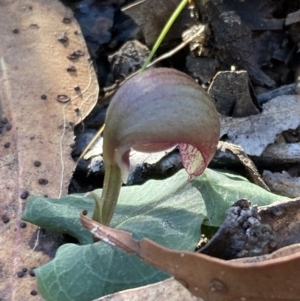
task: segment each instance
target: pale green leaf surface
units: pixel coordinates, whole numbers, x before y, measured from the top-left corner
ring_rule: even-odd
[[[131,186],[122,188],[116,211],[111,226],[131,232],[138,239],[145,237],[172,249],[193,250],[199,239],[201,225],[205,219],[207,225],[220,226],[225,216],[225,211],[237,200],[245,196],[254,204],[263,205],[284,199],[282,197],[272,194],[257,186],[248,182],[245,178],[228,173],[223,173],[207,169],[203,175],[188,183],[186,171],[182,170],[169,179],[158,181],[149,181],[141,186]],[[90,234],[82,228],[79,219],[80,210],[87,209],[91,216],[93,205],[93,200],[91,196],[84,198],[79,194],[67,196],[59,200],[36,197],[29,198],[23,218],[42,227],[64,232],[74,236],[84,245],[80,246],[69,244],[62,246],[58,251],[54,260],[36,270],[37,278],[40,292],[47,301],[89,301],[106,294],[159,281],[169,276],[152,266],[147,265],[135,256],[127,254],[103,243],[89,244],[92,240]],[[97,195],[101,195],[101,190],[96,190]]]
[[[209,169],[206,170],[203,175],[199,177],[194,181],[192,182],[193,186],[197,188],[201,196],[200,198],[205,202],[206,217],[204,224],[210,226],[219,227],[224,220],[226,211],[234,202],[242,198],[247,198],[254,205],[262,206],[270,204],[274,202],[288,199],[287,197],[281,196],[271,193],[260,187],[250,182],[245,178],[230,172],[221,172]]]

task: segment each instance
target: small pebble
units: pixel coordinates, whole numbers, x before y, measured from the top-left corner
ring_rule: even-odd
[[[63,23],[67,24],[71,23],[71,18],[66,17],[65,16],[62,20]]]
[[[48,184],[48,180],[46,179],[41,178],[41,179],[38,180],[38,183],[42,185],[44,185]]]
[[[7,132],[8,131],[11,130],[12,127],[9,123],[6,127]]]
[[[21,199],[27,199],[28,195],[29,197],[29,192],[27,191],[23,191],[21,195],[20,196]]]
[[[32,29],[38,29],[39,27],[39,25],[37,24],[33,24],[35,23],[31,24],[28,26]]]
[[[39,161],[34,161],[34,166],[37,167],[41,166],[41,162]]]
[[[8,142],[4,144],[5,149],[6,148],[9,148],[10,146],[10,142]]]
[[[35,290],[31,290],[30,294],[34,296],[37,295],[37,291]]]
[[[19,29],[15,28],[17,29],[15,29],[12,31],[14,34],[18,34],[19,33]]]
[[[6,118],[4,118],[1,120],[2,124],[7,124],[8,123],[8,119]]]
[[[76,72],[76,67],[74,66],[69,66],[66,70],[69,72]]]
[[[8,223],[10,220],[8,216],[6,215],[2,215],[2,219],[3,223]]]
[[[24,276],[24,272],[23,271],[19,271],[18,273],[17,271],[17,275],[20,279],[21,278]]]
[[[84,52],[80,50],[77,50],[73,52],[68,56],[67,57],[68,59],[73,60],[78,58],[79,57],[84,55]]]
[[[22,221],[23,222],[19,222],[21,223],[19,224],[21,228],[26,228],[27,224],[26,223]]]
[[[29,272],[29,275],[33,277],[35,277],[35,270],[34,269],[36,268],[32,268]]]
[[[65,32],[63,32],[57,35],[58,42],[59,41],[62,43],[66,43],[68,40],[67,33]]]
[[[22,268],[22,272],[26,273],[27,272],[27,268]]]
[[[80,91],[80,87],[77,85],[75,86],[74,87],[75,92],[76,91]]]
[[[39,97],[42,97],[40,98],[44,100],[47,99],[47,95],[45,94],[43,94]]]

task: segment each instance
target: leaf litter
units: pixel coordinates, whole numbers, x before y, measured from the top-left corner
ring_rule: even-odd
[[[270,20],[267,20],[268,17],[270,17],[268,14],[266,19],[266,15],[262,18],[258,18],[258,21],[253,19],[252,18],[252,22],[250,19],[250,23],[253,22],[255,23],[256,21],[259,23],[263,21],[264,26],[270,25],[274,26],[278,29],[276,26],[280,25],[280,21],[282,24],[282,21],[278,20],[279,22],[270,22]],[[271,82],[269,80],[263,73],[259,73],[261,71],[257,69],[259,69],[259,66],[255,66],[256,70],[252,71],[254,70],[250,68],[250,75],[253,79],[253,74],[256,72],[258,72],[259,74],[260,75],[256,78],[265,79],[267,84]],[[222,283],[215,281],[212,283],[214,284],[213,288],[222,288]],[[243,16],[242,19],[243,23],[246,22],[247,26],[249,26],[251,30],[255,29],[255,25],[254,27],[250,25],[249,24],[249,19],[248,21],[243,19]],[[72,18],[68,17],[64,17],[63,20],[67,21],[65,22],[64,23],[70,24]],[[17,28],[16,27],[13,31],[14,34],[19,34],[20,32],[21,31]],[[6,129],[10,130],[12,129],[12,125],[10,124],[8,124]],[[31,27],[36,29],[37,28],[37,24],[34,24],[34,23],[30,25]],[[6,145],[5,148],[9,148],[11,146],[8,144],[6,144],[10,142],[6,142],[5,145]],[[235,10],[235,14],[239,15],[240,13],[239,11]],[[215,6],[219,5],[218,1],[217,0],[214,4]],[[233,16],[234,18],[232,19],[233,21],[239,19],[235,17],[237,16]],[[225,46],[227,47],[227,51],[231,49],[229,48],[232,47],[232,45],[228,48],[226,44]],[[233,54],[237,57],[237,55],[235,54],[239,53],[237,51]],[[42,94],[44,96],[46,96],[45,100],[46,98],[47,100],[47,96],[46,94]],[[213,27],[214,31],[216,31],[216,27]],[[27,191],[27,190],[21,192],[23,196],[23,193]],[[75,53],[73,52],[77,50],[73,49],[74,51],[69,53]],[[40,178],[46,180],[48,179],[46,178]],[[271,36],[273,36],[273,32],[272,31]],[[247,64],[245,64],[246,68],[247,70]],[[66,96],[70,95],[66,93]],[[229,17],[233,17],[231,16],[226,16]],[[272,20],[272,21],[276,21],[277,20]],[[224,19],[223,21],[226,19],[222,18]],[[66,35],[67,37],[69,36],[67,35]],[[243,26],[245,25],[244,23]],[[76,114],[79,115],[81,114]]]
[[[296,129],[300,124],[299,116],[300,112],[300,97],[295,95],[287,95],[274,98],[262,106],[263,110],[261,114],[248,116],[249,117],[235,118],[221,116],[221,136],[226,135],[229,142],[240,145],[248,155],[255,156],[260,156],[269,144],[271,144],[275,142],[277,135],[281,134],[284,131],[290,129]]]

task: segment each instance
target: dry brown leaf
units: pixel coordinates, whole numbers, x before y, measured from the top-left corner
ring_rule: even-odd
[[[248,263],[261,262],[268,260],[279,258],[295,254],[300,253],[300,244],[295,244],[285,247],[284,247],[270,254],[258,256],[243,258],[236,259],[231,261],[232,262]]]
[[[300,113],[300,97],[296,95],[288,95],[274,98],[267,103],[263,105],[263,112],[260,114],[241,118],[221,117],[221,136],[227,135],[229,142],[240,145],[248,155],[256,156],[260,156],[267,146],[275,141],[277,135],[288,129],[294,129],[298,127],[300,123],[299,115]]]
[[[240,146],[230,143],[222,141],[219,141],[218,145],[218,149],[221,149],[223,152],[227,150],[231,152],[231,153],[235,155],[245,168],[248,176],[251,181],[252,182],[268,191],[271,191],[261,177],[255,165],[251,159],[244,151]]]
[[[30,300],[30,291],[37,288],[34,277],[29,277],[28,272],[20,279],[15,275],[24,268],[39,266],[49,260],[49,256],[40,252],[33,252],[29,246],[30,239],[36,240],[36,227],[28,224],[25,228],[20,227],[20,219],[26,199],[26,192],[32,195],[39,194],[57,198],[65,194],[75,165],[70,156],[71,146],[74,141],[73,126],[81,121],[91,110],[97,101],[98,93],[98,86],[95,73],[91,64],[88,60],[89,56],[83,37],[70,9],[65,8],[60,1],[34,0],[19,1],[3,0],[0,4],[0,97],[3,113],[0,137],[0,211],[2,218],[0,232],[0,300],[5,301],[12,301]],[[57,95],[66,95],[71,99],[64,103],[57,101]],[[80,51],[77,59],[66,58],[75,51]],[[77,71],[67,72],[66,69],[73,65]],[[65,97],[59,97],[60,101],[68,100]],[[34,300],[43,300],[38,295]],[[80,90],[73,89],[78,85]]]
[[[272,204],[258,207],[258,213],[261,218],[261,223],[270,225],[272,229],[276,235],[276,249],[281,249],[288,246],[298,244],[300,243],[299,230],[300,232],[300,197],[297,198],[280,202],[276,202]]]
[[[109,244],[120,248],[129,253],[134,253],[146,262],[159,268],[172,275],[194,295],[208,301],[259,301],[278,300],[285,301],[300,300],[300,288],[297,280],[300,275],[300,252],[285,255],[282,257],[256,263],[244,263],[227,261],[196,253],[170,250],[157,244],[149,239],[135,240],[130,233],[123,231],[110,228],[100,224],[88,218],[82,214],[81,219],[82,223],[97,239],[101,239]]]
[[[205,301],[202,299],[194,296],[187,290],[177,281],[173,278],[172,278],[157,283],[133,289],[131,289],[108,295],[95,300],[93,301],[158,301],[168,300],[177,301]]]

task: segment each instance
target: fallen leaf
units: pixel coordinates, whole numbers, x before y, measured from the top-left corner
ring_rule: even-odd
[[[248,196],[253,204],[264,205],[283,199],[249,182],[243,177],[233,174],[206,169],[203,175],[189,182],[186,173],[183,169],[170,178],[158,181],[152,179],[141,186],[126,186],[122,188],[116,210],[111,223],[113,227],[125,230],[133,233],[139,238],[147,237],[167,247],[179,250],[194,250],[199,240],[201,234],[200,229],[202,224],[218,227],[224,220],[225,212],[235,200]],[[151,283],[167,278],[166,274],[143,263],[134,256],[124,254],[120,251],[101,242],[91,245],[92,236],[80,223],[79,214],[85,207],[92,216],[94,205],[94,201],[91,195],[85,197],[79,194],[65,196],[60,200],[34,196],[28,197],[23,219],[36,224],[44,228],[67,233],[76,237],[84,246],[70,244],[64,245],[58,249],[56,256],[51,262],[36,269],[39,288],[44,298],[48,301],[88,301],[110,293]],[[101,197],[101,190],[95,190],[95,194]],[[89,279],[88,283],[82,281],[82,279]]]
[[[270,191],[269,187],[266,184],[263,180],[259,172],[249,156],[248,156],[240,146],[226,142],[222,141],[219,141],[218,145],[218,149],[220,149],[223,153],[227,150],[231,152],[240,161],[247,172],[247,176],[250,181],[263,188],[267,190],[268,191]]]
[[[28,224],[20,224],[22,211],[28,195],[34,194],[47,195],[58,198],[66,192],[75,164],[71,158],[70,153],[74,138],[73,127],[78,123],[90,112],[97,100],[98,86],[94,70],[88,59],[89,55],[83,37],[70,9],[65,8],[60,1],[35,0],[21,1],[3,0],[0,5],[0,34],[1,38],[0,53],[0,96],[3,113],[1,122],[0,175],[0,210],[2,218],[0,241],[0,297],[4,300],[29,300],[31,290],[36,288],[35,278],[27,275],[21,278],[15,275],[24,268],[30,269],[48,261],[49,256],[40,252],[32,252],[28,241],[36,241],[36,227]],[[76,71],[69,72],[65,69],[73,65]],[[38,295],[34,300],[43,300]],[[75,90],[73,86],[78,86],[79,90]]]
[[[297,280],[300,275],[300,252],[293,254],[261,262],[249,263],[232,262],[214,258],[206,255],[191,252],[175,251],[164,247],[146,238],[139,240],[133,239],[131,234],[127,232],[107,227],[88,218],[82,214],[81,219],[84,226],[91,231],[96,238],[101,239],[109,245],[118,247],[126,252],[133,253],[147,263],[155,266],[171,274],[194,295],[208,301],[217,301],[249,300],[253,301],[282,300],[287,301],[300,300],[300,288]]]
[[[300,178],[298,177],[293,177],[287,172],[283,171],[282,173],[276,172],[272,173],[272,172],[268,170],[264,170],[262,175],[264,180],[270,188],[272,192],[276,193],[277,194],[282,195],[293,198],[299,196],[300,194]]]
[[[260,114],[247,117],[239,118],[225,117],[221,116],[221,137],[227,135],[226,141],[240,145],[248,155],[256,156],[260,156],[267,146],[275,141],[277,135],[288,129],[294,129],[298,127],[300,123],[299,117],[300,111],[300,97],[296,95],[288,95],[274,98],[267,103],[263,105],[263,112]]]
[[[195,297],[178,282],[173,278],[171,278],[166,280],[139,288],[131,289],[116,293],[108,295],[92,301],[142,301],[140,300],[147,301],[165,300],[180,301],[204,301],[203,299]]]
[[[300,197],[293,199],[281,202],[276,202],[270,205],[262,206],[258,208],[258,213],[261,218],[261,222],[270,225],[276,234],[276,240],[277,244],[276,248],[279,249],[290,245],[299,243],[300,219]]]
[[[237,262],[244,263],[251,263],[260,262],[283,257],[295,254],[300,253],[300,244],[293,244],[295,245],[290,245],[286,247],[284,247],[270,254],[258,256],[243,258],[237,259],[230,261],[232,262],[239,263]]]
[[[258,157],[251,157],[256,166],[282,166],[286,169],[286,166],[294,166],[295,170],[299,163],[300,157],[300,143],[293,143],[277,142],[276,142],[268,146],[262,154]],[[218,149],[211,164],[211,167],[218,168],[223,168],[230,165],[232,169],[240,169],[241,167],[240,160],[236,157],[228,150],[223,151],[223,148]],[[175,165],[181,168],[179,163]],[[293,174],[297,175],[296,173]]]

